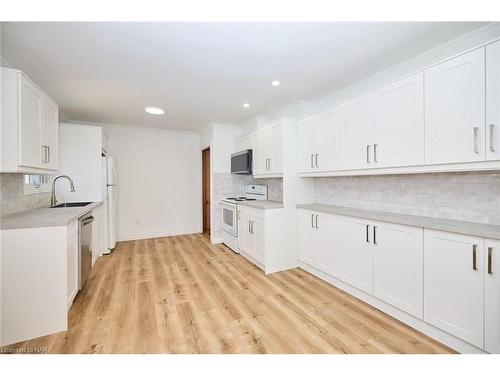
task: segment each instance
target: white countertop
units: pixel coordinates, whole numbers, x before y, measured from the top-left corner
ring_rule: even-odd
[[[279,209],[284,207],[282,202],[278,201],[264,200],[257,200],[253,201],[245,201],[237,202],[238,205],[253,208],[264,210],[275,209]]]
[[[12,229],[29,228],[44,227],[63,226],[80,217],[90,211],[94,208],[100,206],[102,202],[98,201],[82,207],[52,208],[45,207],[22,211],[7,215],[0,216],[0,229],[5,230]]]
[[[326,213],[356,217],[393,223],[457,233],[468,235],[500,240],[500,225],[487,224],[422,216],[404,214],[382,211],[371,210],[338,206],[318,204],[303,204],[297,205],[297,208]]]

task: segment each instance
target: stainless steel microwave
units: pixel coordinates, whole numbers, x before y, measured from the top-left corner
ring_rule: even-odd
[[[231,155],[231,173],[235,174],[248,175],[252,174],[252,149],[248,149]]]

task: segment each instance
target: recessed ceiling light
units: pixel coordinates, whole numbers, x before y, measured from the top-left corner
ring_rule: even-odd
[[[248,103],[244,103],[243,106],[245,108],[249,108],[250,106],[250,104]]]
[[[145,112],[150,113],[148,114],[161,115],[165,113],[165,111],[163,109],[155,107],[146,107],[145,110]]]
[[[275,79],[272,83],[272,86],[276,86],[275,87],[280,85],[280,81],[276,80]]]

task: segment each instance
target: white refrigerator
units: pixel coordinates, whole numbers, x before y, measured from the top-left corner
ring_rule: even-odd
[[[115,248],[117,239],[117,173],[114,158],[111,156],[102,156],[103,169],[102,167],[103,175],[103,200],[105,204],[103,218],[103,242],[102,247],[105,254],[109,253]]]

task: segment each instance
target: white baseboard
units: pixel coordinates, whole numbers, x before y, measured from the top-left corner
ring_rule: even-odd
[[[146,232],[125,234],[120,234],[118,238],[118,242],[134,240],[139,240],[144,239],[155,238],[171,236],[187,234],[200,233],[199,227],[186,227],[188,228],[168,229],[157,231]]]
[[[371,295],[364,292],[356,288],[301,261],[299,261],[299,267],[342,290],[378,309],[413,328],[429,336],[439,342],[461,353],[487,353],[481,349],[478,348],[423,321],[384,302]]]

